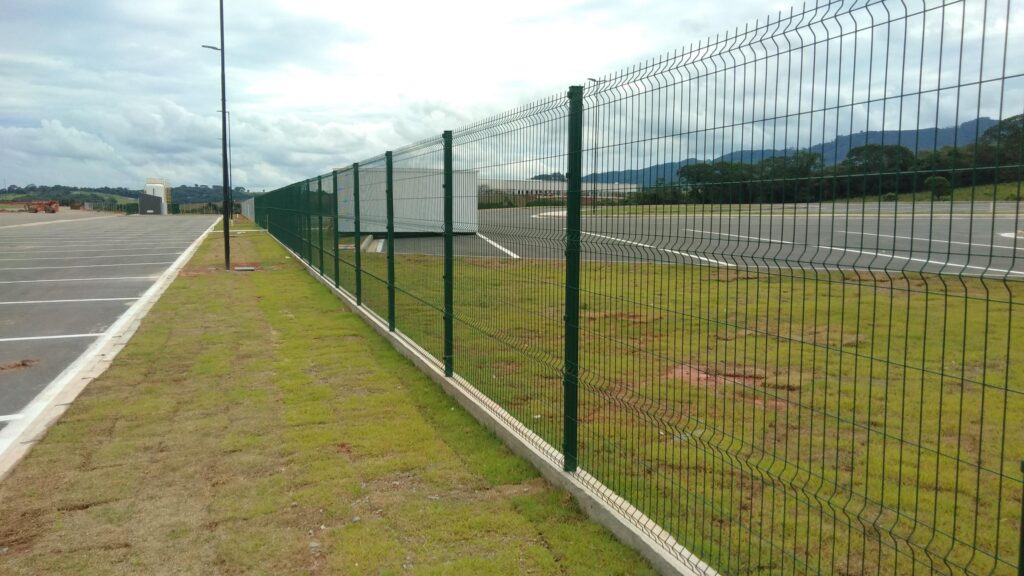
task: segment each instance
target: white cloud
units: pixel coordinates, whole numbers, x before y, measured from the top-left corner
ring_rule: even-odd
[[[345,165],[538,99],[661,53],[688,46],[788,7],[786,3],[743,0],[680,3],[667,0],[522,0],[511,5],[467,0],[343,3],[323,1],[226,0],[228,107],[232,111],[234,184],[256,189],[269,188]],[[220,178],[219,57],[200,44],[219,44],[217,3],[203,0],[97,0],[85,3],[78,0],[5,0],[0,49],[0,171],[9,183],[53,183],[139,187],[147,176],[163,176],[179,183],[217,183]]]

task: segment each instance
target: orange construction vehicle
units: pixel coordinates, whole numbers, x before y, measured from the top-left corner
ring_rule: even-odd
[[[55,213],[59,211],[59,202],[52,200],[43,201],[31,202],[26,204],[26,210],[31,213],[37,213],[41,212],[50,213]]]

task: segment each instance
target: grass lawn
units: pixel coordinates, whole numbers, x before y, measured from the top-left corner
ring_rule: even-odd
[[[705,213],[742,215],[749,214],[783,213],[783,205],[761,204],[679,204],[677,205],[632,205],[584,207],[584,215],[606,216],[643,215],[700,214]],[[997,201],[1017,201],[1024,200],[1024,190],[1021,183],[1000,183],[996,185],[980,185],[976,187],[967,186],[954,189],[948,197],[934,201],[936,209],[941,210],[950,207],[950,201],[959,202],[992,202],[993,198]],[[831,211],[830,204],[843,205],[847,204],[871,212],[872,208],[886,207],[891,208],[894,204],[915,202],[932,203],[931,192],[907,193],[896,194],[895,199],[887,199],[877,196],[869,196],[821,202],[821,211],[826,212]],[[786,213],[791,213],[798,209],[787,203]]]
[[[944,202],[952,201],[965,202],[1017,201],[1024,200],[1024,188],[1020,182],[1003,182],[1005,183],[956,187],[949,196],[935,201],[940,205]],[[897,195],[897,201],[901,203],[908,202],[932,202],[932,194],[927,191],[901,193]],[[868,196],[863,199],[868,203],[887,202],[892,202],[892,200],[883,199],[878,196]]]
[[[772,270],[727,271],[689,265],[584,262],[581,289],[580,465],[641,509],[716,568],[728,573],[886,573],[929,572],[1015,573],[1021,509],[1020,461],[1024,455],[1024,370],[1024,324],[1024,283],[928,275],[808,273]],[[564,268],[557,262],[457,258],[455,268],[455,369],[554,446],[561,447]],[[443,354],[441,258],[400,254],[396,258],[397,326],[440,359]],[[385,255],[364,253],[363,302],[386,316]],[[353,290],[352,254],[342,252],[341,285]]]
[[[531,467],[511,453],[301,269],[266,234],[240,233],[232,239],[233,260],[260,263],[257,273],[226,273],[222,268],[220,236],[212,236],[147,317],[132,341],[103,376],[94,382],[0,487],[0,574],[583,574],[649,574],[645,562],[579,513],[568,496],[549,487]]]

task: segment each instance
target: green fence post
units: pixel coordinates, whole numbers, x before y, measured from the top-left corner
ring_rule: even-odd
[[[453,247],[453,185],[452,130],[442,132],[443,148],[444,230],[444,363],[445,375],[449,377],[453,375]]]
[[[317,179],[317,202],[318,224],[319,263],[319,271],[321,275],[323,275],[324,269],[324,246],[323,223],[323,202],[322,177],[318,176]]]
[[[357,162],[352,165],[353,173],[353,195],[354,225],[355,278],[356,301],[358,305],[361,305],[362,288],[361,277],[361,242],[360,219],[359,182],[359,166]]]
[[[303,249],[302,254],[306,259],[306,263],[311,262],[313,255],[313,247],[312,238],[308,235],[312,230],[312,224],[309,223],[309,180],[302,180],[302,185],[299,189],[299,207],[302,211],[302,235]]]
[[[564,392],[563,404],[563,469],[568,472],[575,472],[578,464],[578,387],[579,363],[579,305],[580,271],[581,207],[582,140],[583,117],[583,86],[570,86],[569,94],[567,174],[566,256],[564,364],[563,385]]]
[[[385,156],[386,179],[387,257],[387,286],[388,308],[388,325],[389,331],[394,331],[396,327],[395,314],[395,278],[394,255],[394,207],[393,184],[393,156],[391,151],[386,151]]]
[[[334,262],[334,271],[333,276],[334,284],[336,288],[340,286],[340,277],[339,266],[340,262],[339,251],[339,201],[337,179],[338,171],[334,170],[332,173],[333,206],[332,211],[333,218],[332,233],[333,242],[332,247]]]
[[[305,230],[306,252],[306,262],[312,265],[312,257],[313,253],[312,246],[312,224],[310,194],[310,182],[307,180],[303,182],[302,206],[305,216]]]
[[[1018,571],[1018,576],[1024,576],[1024,484],[1022,486],[1021,511],[1019,533],[1019,538]],[[1024,475],[1024,460],[1021,460],[1021,471]]]

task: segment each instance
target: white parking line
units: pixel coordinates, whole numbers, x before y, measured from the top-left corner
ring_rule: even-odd
[[[162,261],[160,262],[126,263],[99,264],[85,265],[52,266],[34,267],[16,267],[6,268],[0,267],[0,272],[7,271],[30,270],[70,269],[83,268],[109,267],[122,266],[164,265],[173,263],[173,261]]]
[[[155,275],[149,275],[146,276],[112,277],[86,278],[54,279],[22,280],[0,281],[0,284],[29,283],[58,282],[73,282],[96,281],[136,280],[152,280],[158,277]]]
[[[567,218],[567,211],[563,210],[561,211],[554,211],[544,212],[536,214],[529,216],[532,218],[547,218],[551,217],[558,218]]]
[[[49,249],[61,249],[62,253],[64,248],[82,246],[103,246],[103,243],[97,242],[76,243],[54,244],[25,244],[16,242],[12,244],[13,249],[24,250]],[[134,247],[145,246],[156,246],[150,249],[162,249],[166,247],[169,242],[137,242],[125,240],[109,246],[118,246],[129,243]],[[108,248],[114,250],[117,248]]]
[[[105,369],[132,336],[145,315],[214,227],[214,222],[179,257],[176,261],[161,274],[134,278],[139,279],[156,280],[137,301],[102,334],[98,334],[85,351],[45,387],[21,412],[25,418],[0,429],[0,479],[4,478],[40,436],[66,409],[88,383]],[[83,282],[83,279],[70,279],[61,281]]]
[[[73,334],[44,336],[24,337],[6,338],[0,338],[0,343],[9,342],[32,341],[45,340],[66,339],[93,338],[101,336],[105,333],[89,333],[85,334]]]
[[[729,267],[735,267],[736,265],[731,263],[710,258],[698,255],[675,250],[669,249],[659,249],[662,251],[700,260],[722,265]]]
[[[504,253],[514,259],[519,259],[520,257],[518,255],[482,234],[477,231],[476,235],[492,246],[496,248]]]
[[[722,233],[690,228],[684,228],[684,230],[694,232],[711,234],[715,235],[745,239],[757,240],[761,242],[771,243],[792,244],[794,243],[792,242],[779,239],[765,238],[760,237],[735,234]]]
[[[119,217],[117,216],[100,216],[98,217],[75,218],[56,220],[52,220],[40,222],[34,222],[0,226],[0,229],[4,229],[25,227],[29,227],[72,222],[80,222],[92,220],[112,218]]]
[[[89,259],[112,258],[120,258],[137,256],[141,257],[172,256],[180,255],[180,252],[175,252],[171,253],[135,254],[102,255],[86,256],[65,256],[43,257],[21,258],[0,258],[0,262],[19,261],[57,260],[76,260]]]
[[[102,252],[106,253],[113,252],[121,252],[125,251],[138,250],[137,246],[130,248],[108,248],[86,249],[64,250],[54,250],[53,253],[72,254],[82,252]],[[27,249],[13,249],[9,247],[5,247],[5,253],[11,253],[24,252],[34,254],[39,253],[35,250]],[[170,244],[155,248],[145,248],[144,250],[173,249],[179,246],[175,244]],[[188,246],[186,244],[182,246]]]
[[[656,246],[595,233],[583,232],[580,234],[598,237],[618,242],[649,248],[663,252],[679,255],[690,258],[713,263],[730,267],[735,267],[735,264],[706,257],[686,252],[670,249],[656,247]]]
[[[11,414],[9,415],[0,415],[0,422],[9,422],[21,419],[23,416],[20,414]]]
[[[819,245],[818,248],[856,253],[886,258],[917,262],[927,263],[964,269],[971,269],[994,273],[1004,273],[1014,275],[1024,275],[1024,271],[1020,271],[992,268],[983,266],[960,264],[930,259],[910,257],[871,251],[835,247],[823,245]]]
[[[839,231],[847,235],[863,235],[890,238],[908,240],[950,244],[974,246],[989,248],[1014,249],[1024,251],[1024,247],[1019,247],[988,244],[976,242],[950,241],[951,240],[932,239],[921,237],[916,237],[874,233],[853,231]]]
[[[581,234],[586,235],[598,237],[615,241],[622,243],[638,246],[654,249],[658,249],[655,246],[648,244],[627,240],[605,235],[595,233],[583,232],[581,230]]]
[[[117,301],[134,301],[139,299],[136,297],[125,297],[121,298],[99,298],[77,299],[36,300],[24,301],[12,301],[0,302],[0,305],[21,305],[44,304],[69,303],[92,302]]]

